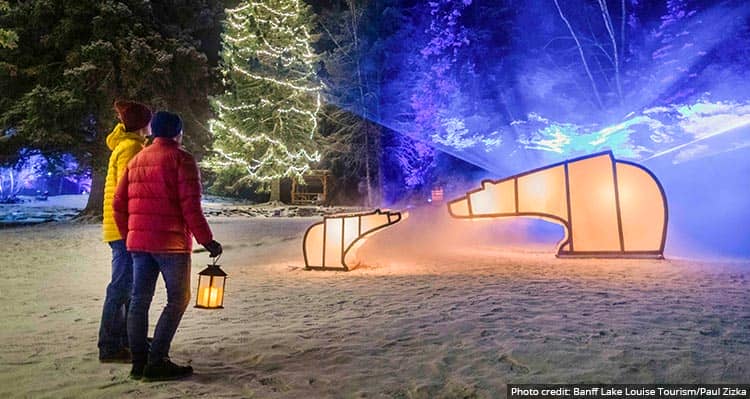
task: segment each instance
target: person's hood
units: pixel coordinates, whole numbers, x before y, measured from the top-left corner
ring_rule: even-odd
[[[147,143],[146,142],[146,138],[137,133],[133,132],[126,132],[123,124],[119,122],[108,136],[107,135],[106,141],[108,148],[112,151],[123,141],[128,139],[137,141],[143,144]]]

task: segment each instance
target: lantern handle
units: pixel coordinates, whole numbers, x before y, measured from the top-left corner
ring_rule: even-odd
[[[213,258],[213,266],[217,266],[217,263],[219,259],[221,256],[221,254],[217,255],[217,256]]]

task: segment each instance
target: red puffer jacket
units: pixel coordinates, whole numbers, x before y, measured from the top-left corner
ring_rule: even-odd
[[[127,250],[132,251],[163,253],[190,253],[192,248],[192,233],[200,244],[209,243],[212,239],[212,233],[202,212],[201,203],[201,186],[198,168],[192,155],[180,148],[178,143],[172,139],[164,138],[156,138],[151,146],[145,148],[130,161],[123,177],[118,184],[113,203],[116,224],[122,236],[126,238]]]

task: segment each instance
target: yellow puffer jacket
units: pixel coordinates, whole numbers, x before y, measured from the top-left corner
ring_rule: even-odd
[[[105,242],[109,242],[122,239],[114,220],[113,201],[117,185],[123,175],[128,163],[144,146],[146,139],[138,134],[131,132],[126,132],[123,124],[119,123],[107,137],[106,141],[107,145],[112,152],[109,161],[104,194],[103,225],[103,238]]]

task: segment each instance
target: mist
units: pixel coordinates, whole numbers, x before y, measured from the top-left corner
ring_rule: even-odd
[[[386,127],[474,165],[488,172],[469,177],[469,186],[478,187],[481,178],[499,178],[590,153],[612,150],[616,158],[637,162],[652,170],[665,188],[670,209],[666,253],[672,257],[750,258],[750,213],[747,206],[750,195],[750,55],[750,4],[742,1],[612,1],[602,2],[563,0],[517,4],[507,1],[466,0],[428,2],[389,1],[376,10],[383,19],[375,21],[383,56],[365,62],[366,67],[380,72],[380,114],[367,116]]]

